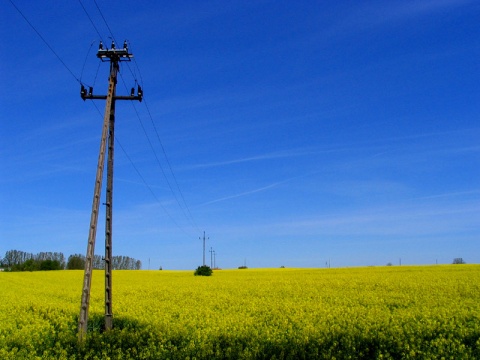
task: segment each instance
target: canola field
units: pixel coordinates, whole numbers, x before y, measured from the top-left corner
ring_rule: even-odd
[[[114,330],[103,332],[104,275],[102,271],[94,271],[87,339],[81,346],[77,340],[77,325],[83,276],[83,271],[67,271],[0,273],[0,359],[443,359],[480,359],[480,265],[413,266],[332,269],[256,269],[215,271],[212,277],[193,276],[193,271],[113,271],[113,296]]]

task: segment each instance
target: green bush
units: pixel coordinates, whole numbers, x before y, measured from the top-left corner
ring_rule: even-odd
[[[209,266],[205,265],[201,266],[200,266],[195,270],[194,275],[197,276],[211,276],[212,274],[212,270]]]

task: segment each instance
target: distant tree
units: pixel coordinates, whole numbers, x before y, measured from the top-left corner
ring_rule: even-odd
[[[390,261],[389,264],[388,262],[386,266],[393,266],[393,265]]]
[[[61,265],[59,261],[57,260],[46,259],[46,260],[41,261],[39,264],[39,270],[44,270],[42,271],[51,270],[61,270]]]
[[[63,253],[59,252],[41,252],[33,256],[33,258],[40,264],[47,260],[52,261],[58,263],[58,266],[56,264],[54,270],[58,270],[57,267],[60,269],[64,269],[66,264],[65,263],[65,257]],[[46,263],[49,265],[43,265],[46,266],[52,266],[52,263]]]
[[[127,256],[113,256],[111,262],[113,270],[141,270],[141,261]],[[84,269],[86,260],[84,255],[78,254],[73,255],[69,256],[66,268],[70,270],[75,269]],[[104,258],[100,255],[94,255],[92,261],[92,265],[93,269],[105,269],[105,263]]]
[[[22,264],[21,265],[17,265],[18,267],[18,271],[35,271],[39,270],[39,262],[35,260],[32,258],[31,258],[27,260]]]
[[[17,250],[8,250],[6,253],[2,261],[2,266],[11,271],[35,271],[42,270],[57,270],[64,269],[65,265],[65,258],[62,252],[42,252],[35,254],[25,252]]]
[[[66,260],[64,254],[60,252],[54,252],[53,254],[53,258],[50,260],[58,261],[60,265],[60,269],[65,269],[66,265]]]
[[[10,250],[5,253],[4,260],[4,265],[12,270],[17,271],[21,271],[21,268],[24,263],[28,260],[33,258],[33,254],[17,250]]]
[[[454,264],[466,264],[466,262],[462,259],[464,258],[454,258],[453,262],[451,263]]]
[[[112,268],[115,270],[140,270],[141,266],[141,261],[135,259],[128,256],[113,256],[112,261]]]
[[[212,270],[209,266],[205,265],[201,266],[200,266],[195,270],[194,275],[197,276],[211,276],[212,274]]]
[[[67,262],[67,267],[65,267],[69,270],[83,270],[85,267],[85,256],[84,256],[80,254],[73,254],[75,255],[70,255]]]
[[[98,269],[102,270],[105,268],[104,263],[104,258],[100,255],[94,255],[93,262],[93,269]]]

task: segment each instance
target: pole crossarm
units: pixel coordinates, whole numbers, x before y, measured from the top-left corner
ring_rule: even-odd
[[[82,100],[103,100],[107,99],[107,95],[93,95],[93,90],[92,88],[92,92],[87,92],[87,90],[82,84],[81,86],[81,92],[80,92]],[[129,96],[114,96],[113,99],[116,100],[137,100],[141,102],[143,98],[143,94],[142,90],[140,86],[138,86],[137,94],[139,95],[135,96],[134,93],[134,88],[132,88],[132,94]]]

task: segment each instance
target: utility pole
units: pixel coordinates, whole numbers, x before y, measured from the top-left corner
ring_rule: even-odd
[[[110,62],[108,95],[93,95],[93,87],[89,87],[88,92],[82,83],[80,95],[83,100],[92,100],[101,99],[106,101],[103,126],[97,168],[88,240],[85,267],[78,331],[79,341],[83,342],[86,337],[94,254],[99,207],[102,184],[107,139],[108,135],[107,179],[106,198],[105,252],[105,329],[110,330],[113,324],[112,303],[112,218],[113,184],[114,140],[115,106],[115,100],[137,100],[142,101],[143,93],[139,85],[137,91],[137,96],[134,95],[134,89],[132,88],[130,96],[116,96],[117,75],[120,61],[130,61],[133,56],[128,51],[126,40],[122,48],[116,48],[113,41],[110,49],[104,49],[101,41],[97,55],[102,62],[106,61]]]
[[[213,252],[212,246],[209,251],[211,255],[211,267],[213,270],[213,256],[214,250]]]
[[[203,266],[207,265],[205,263],[205,241],[206,239],[205,234],[205,230],[203,233]],[[200,236],[199,239],[202,239]],[[209,239],[209,237],[206,238]]]
[[[217,252],[213,251],[213,260],[214,258],[213,263],[213,269],[216,269],[216,253]]]

